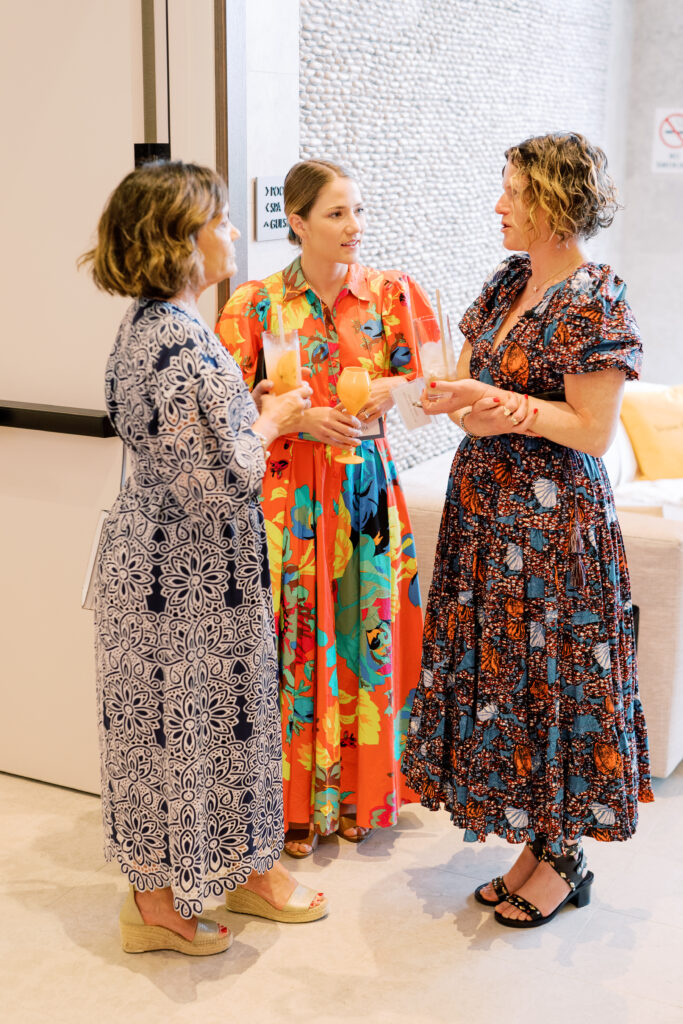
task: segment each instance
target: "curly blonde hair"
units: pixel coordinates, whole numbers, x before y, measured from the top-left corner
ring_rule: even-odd
[[[531,137],[505,151],[505,156],[524,177],[523,197],[533,230],[538,233],[536,214],[539,209],[545,212],[552,232],[561,240],[574,236],[589,238],[596,234],[600,228],[610,225],[619,206],[615,184],[607,172],[607,160],[605,154],[599,147],[591,145],[585,137],[577,133],[563,132]]]
[[[196,245],[196,237],[199,230],[222,212],[228,201],[227,185],[213,169],[177,161],[154,161],[142,165],[125,177],[110,196],[98,224],[96,246],[79,258],[78,265],[89,264],[95,284],[107,293],[135,297],[169,299],[189,285],[195,287],[203,281],[203,257]]]

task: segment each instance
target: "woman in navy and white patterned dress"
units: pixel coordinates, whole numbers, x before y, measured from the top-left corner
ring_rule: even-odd
[[[230,945],[231,932],[214,922],[198,918],[208,897],[226,894],[228,908],[284,921],[313,920],[327,912],[324,897],[296,883],[278,861],[283,844],[281,757],[277,675],[264,524],[259,499],[268,443],[295,425],[308,403],[308,385],[276,398],[263,386],[252,400],[237,366],[201,318],[195,301],[203,289],[235,273],[233,240],[239,235],[228,220],[226,184],[211,170],[177,162],[145,165],[127,176],[112,195],[99,223],[97,246],[86,257],[99,288],[136,298],[122,321],[105,373],[108,413],[132,460],[130,475],[106,520],[100,552],[95,602],[98,705],[100,720],[102,796],[106,859],[117,860],[132,885],[120,919],[123,948],[131,953],[166,947],[195,955],[218,952]]]

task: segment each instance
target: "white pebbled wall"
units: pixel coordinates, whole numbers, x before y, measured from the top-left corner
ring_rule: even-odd
[[[504,255],[499,236],[499,219],[494,213],[506,148],[526,136],[559,129],[577,130],[607,148],[618,173],[622,158],[622,114],[611,85],[628,54],[628,14],[632,0],[514,0],[449,0],[374,0],[301,0],[301,155],[327,157],[347,165],[361,183],[369,221],[362,258],[372,266],[406,269],[426,288],[433,301],[437,287],[453,324],[477,295],[484,280]],[[419,432],[419,448],[395,418],[391,425],[392,450],[399,466],[407,466],[452,446],[457,432],[448,421]],[[611,259],[608,232],[589,247],[592,258]]]

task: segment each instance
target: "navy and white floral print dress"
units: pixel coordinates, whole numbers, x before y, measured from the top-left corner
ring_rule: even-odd
[[[544,835],[557,854],[563,841],[589,836],[607,841],[628,839],[636,828],[638,800],[651,800],[646,730],[639,698],[629,575],[610,485],[601,460],[544,439],[504,434],[477,439],[465,438],[455,457],[449,480],[425,622],[422,671],[402,764],[408,781],[428,808],[446,807],[468,841],[483,841],[492,831],[514,843]],[[495,336],[530,274],[529,258],[514,254],[500,265],[460,324],[472,347],[470,376],[502,388],[531,395],[562,387],[567,376],[614,368],[637,378],[642,353],[638,330],[625,298],[625,285],[607,266],[586,263],[564,282],[552,286],[494,350]],[[570,543],[576,526],[582,543]]]
[[[117,861],[137,889],[172,886],[176,907],[186,918],[201,911],[205,899],[244,882],[253,869],[263,873],[277,860],[283,843],[281,751],[277,677],[265,533],[258,497],[265,465],[261,443],[250,428],[258,414],[236,364],[201,320],[168,302],[140,300],[125,315],[105,372],[108,413],[133,459],[130,475],[104,525],[96,601],[96,649],[105,857]]]

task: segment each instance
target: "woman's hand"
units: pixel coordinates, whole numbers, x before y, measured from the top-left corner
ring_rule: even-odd
[[[501,391],[499,396],[486,396],[474,403],[470,411],[461,413],[468,431],[477,436],[491,436],[509,433],[531,436],[537,436],[532,429],[538,414],[538,407],[525,395]]]
[[[261,406],[260,415],[251,428],[264,436],[268,444],[281,434],[300,430],[303,417],[306,411],[310,411],[310,397],[313,391],[306,382],[299,387],[280,395],[269,394],[266,388],[262,389],[260,396],[260,402]]]
[[[404,377],[381,377],[371,380],[370,387],[370,396],[368,401],[358,413],[361,420],[372,420],[386,413],[394,404],[393,389],[405,381]]]
[[[301,418],[301,424],[298,429],[309,434],[319,441],[339,447],[354,447],[360,442],[361,430],[361,423],[357,418],[343,411],[341,407],[310,407]]]
[[[262,406],[262,400],[263,396],[270,393],[273,387],[273,382],[267,378],[259,382],[252,390],[251,395],[259,412],[261,412]]]
[[[267,378],[260,381],[252,390],[251,395],[260,413],[262,406],[262,399],[264,395],[271,393],[274,386],[273,381]],[[302,378],[304,383],[310,383],[311,376],[311,372],[309,368],[303,367],[301,371]]]
[[[443,413],[449,414],[473,404],[486,396],[502,396],[504,392],[483,382],[468,377],[453,381],[438,380],[431,382],[422,393],[421,402],[424,412],[429,415],[435,415]]]

